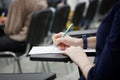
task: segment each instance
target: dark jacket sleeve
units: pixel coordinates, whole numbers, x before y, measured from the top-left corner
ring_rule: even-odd
[[[119,77],[120,71],[120,6],[117,6],[117,8],[114,13],[114,17],[113,22],[111,26],[112,26],[108,36],[107,36],[104,48],[101,54],[99,59],[96,63],[94,67],[92,68],[91,69],[88,74],[88,80],[120,80],[120,75]]]

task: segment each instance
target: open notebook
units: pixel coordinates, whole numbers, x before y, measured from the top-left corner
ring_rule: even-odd
[[[62,53],[62,50],[61,50],[54,46],[36,46],[32,47],[32,48],[29,53],[29,55],[34,54],[42,54],[55,53]],[[95,49],[85,49],[87,50],[83,50],[86,52],[96,52]]]

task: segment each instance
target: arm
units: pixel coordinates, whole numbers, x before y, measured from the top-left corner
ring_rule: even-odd
[[[89,70],[95,65],[89,60],[89,59],[82,48],[80,46],[74,47],[76,46],[72,46],[68,48],[64,51],[63,50],[63,54],[64,54],[70,57],[73,62],[79,66],[85,78],[87,79]]]
[[[108,20],[108,22],[106,22],[106,28],[108,24],[110,24],[112,25],[107,28],[110,28],[110,31],[106,38],[105,44],[103,50],[101,51],[101,55],[97,56],[97,60],[95,64],[97,64],[93,67],[91,67],[91,68],[88,72],[88,74],[87,79],[90,80],[113,80],[119,78],[120,66],[120,62],[119,64],[120,57],[119,59],[120,55],[120,30],[119,32],[120,28],[120,21],[119,23],[120,19],[120,7],[117,7],[120,5],[120,0],[118,4],[119,4],[119,5],[114,7],[112,14],[109,14],[109,17],[107,18]],[[111,20],[111,24],[110,22]],[[111,17],[113,18],[110,18]]]
[[[120,55],[120,30],[119,32],[120,28],[120,21],[119,23],[120,19],[120,7],[118,7],[119,5],[117,6],[116,7],[117,10],[114,9],[115,11],[113,20],[110,31],[109,35],[107,36],[104,48],[101,53],[100,58],[101,59],[98,59],[94,68],[90,71],[88,75],[89,79],[94,80],[92,79],[97,80],[113,80],[117,78],[119,78],[119,75],[118,77],[120,70],[120,62],[119,64],[120,57],[119,59]],[[120,4],[120,0],[119,3]]]
[[[53,43],[59,47],[61,49],[65,49],[66,47],[73,46],[79,46],[83,47],[83,39],[81,38],[74,38],[67,35],[63,38],[61,38],[61,37],[63,33],[59,33],[57,34],[52,37],[53,41]],[[96,42],[96,37],[88,37],[87,40],[88,44],[88,48],[95,48]],[[63,45],[60,45],[61,44]]]
[[[80,38],[73,38],[69,36],[68,35],[63,38],[61,38],[61,35],[64,33],[59,33],[53,36],[53,43],[58,46],[58,48],[65,50],[64,52],[63,50],[63,54],[68,55],[72,60],[72,61],[78,65],[82,71],[82,72],[86,79],[87,79],[87,76],[89,71],[94,65],[89,59],[85,53],[84,52],[82,48],[81,48],[83,45],[83,40]],[[90,37],[86,40],[88,40],[88,47],[90,48],[94,48],[95,46],[96,41],[96,37]],[[58,45],[62,43],[64,45]]]

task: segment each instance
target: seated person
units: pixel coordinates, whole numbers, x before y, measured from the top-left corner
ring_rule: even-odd
[[[120,37],[120,0],[116,0],[116,2],[113,6],[109,13],[108,14],[102,22],[98,29],[97,33],[95,37],[88,37],[88,39],[85,35],[83,38],[73,38],[69,36],[68,35],[63,38],[64,37],[61,37],[63,33],[59,33],[53,36],[53,41],[55,45],[59,48],[63,50],[63,54],[69,56],[74,63],[81,69],[83,76],[80,77],[80,80],[120,80],[119,74],[120,72]],[[96,55],[94,63],[91,62],[86,54],[83,49],[84,48],[95,48],[96,50]]]
[[[46,0],[12,0],[11,4],[10,5],[7,17],[5,21],[5,25],[4,29],[5,35],[2,35],[0,38],[0,51],[11,51],[16,52],[23,51],[23,53],[26,49],[26,42],[27,32],[28,30],[31,17],[32,14],[36,11],[41,9],[45,9],[47,8],[47,4]]]

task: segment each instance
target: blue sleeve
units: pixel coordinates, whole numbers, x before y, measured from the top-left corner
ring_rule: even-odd
[[[120,80],[120,75],[119,77],[120,71],[120,5],[115,13],[112,25],[110,26],[112,26],[109,34],[106,39],[105,45],[100,57],[95,66],[92,68],[91,69],[88,74],[88,80]]]

